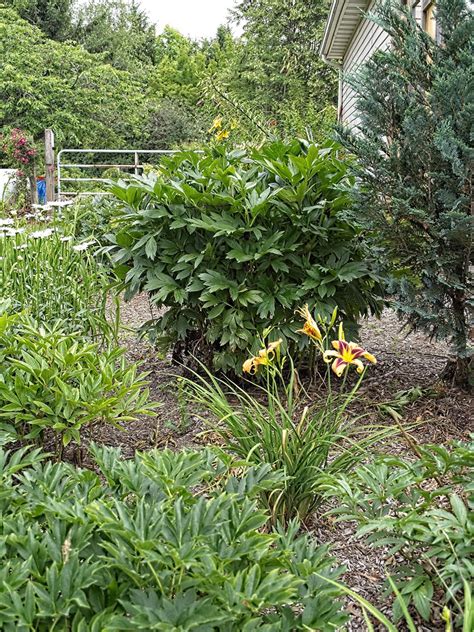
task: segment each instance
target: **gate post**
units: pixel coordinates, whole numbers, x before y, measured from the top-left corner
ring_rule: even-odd
[[[55,161],[54,156],[54,133],[52,129],[45,129],[45,166],[46,188],[46,202],[51,202],[55,200],[55,191],[54,168]]]

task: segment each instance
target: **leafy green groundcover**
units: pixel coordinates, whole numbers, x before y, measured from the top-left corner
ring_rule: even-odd
[[[326,477],[327,493],[338,503],[332,511],[342,521],[355,521],[358,527],[358,536],[375,548],[389,547],[387,556],[393,556],[398,562],[388,567],[390,574],[390,590],[398,589],[399,598],[394,603],[393,614],[396,621],[404,615],[407,606],[413,606],[425,621],[432,621],[434,606],[442,605],[453,610],[456,618],[455,626],[471,631],[472,607],[468,601],[466,587],[472,586],[474,577],[473,555],[474,551],[474,434],[467,442],[455,442],[448,447],[440,445],[416,446],[417,459],[387,455],[377,456],[373,462],[358,467],[349,475],[339,473],[337,477]]]
[[[381,293],[373,252],[368,251],[360,228],[349,214],[349,190],[356,184],[348,174],[347,164],[338,158],[337,146],[329,143],[321,146],[296,141],[289,144],[271,143],[258,150],[207,149],[201,153],[183,153],[163,161],[158,174],[116,183],[111,187],[120,208],[110,235],[112,253],[128,297],[146,290],[155,306],[168,308],[149,326],[166,347],[173,346],[179,361],[191,354],[218,368],[239,370],[249,350],[257,352],[261,333],[270,326],[292,352],[304,345],[297,333],[296,309],[308,301],[311,311],[329,317],[336,305],[348,328],[361,316],[381,309]]]
[[[133,460],[123,460],[118,449],[91,447],[100,474],[66,464],[47,462],[39,451],[0,452],[0,629],[7,631],[47,631],[104,632],[111,630],[275,631],[312,629],[333,630],[345,620],[339,599],[339,588],[327,584],[322,576],[333,578],[338,576],[326,546],[318,546],[306,536],[297,536],[298,524],[292,523],[286,531],[269,529],[266,516],[258,507],[258,498],[262,491],[279,487],[282,475],[271,473],[269,466],[238,468],[231,458],[213,450],[173,452],[168,450],[137,454]]]

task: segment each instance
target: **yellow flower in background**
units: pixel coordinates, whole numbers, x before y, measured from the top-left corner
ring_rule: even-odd
[[[356,365],[356,369],[359,374],[364,371],[364,365],[360,358],[364,358],[373,364],[378,362],[374,356],[354,342],[346,342],[342,324],[342,322],[339,327],[339,339],[331,342],[334,349],[323,352],[323,358],[326,363],[330,362],[335,358],[332,364],[332,370],[339,378],[350,364]]]
[[[258,356],[255,356],[245,361],[242,368],[243,372],[253,375],[257,373],[259,366],[270,365],[274,359],[276,352],[284,340],[280,339],[271,343],[265,348],[260,350]]]
[[[230,133],[228,130],[221,130],[220,132],[216,134],[215,138],[217,141],[221,141],[226,139],[229,137]]]
[[[312,316],[309,310],[309,306],[306,304],[304,307],[299,309],[298,313],[306,320],[302,329],[297,330],[298,333],[303,333],[307,335],[311,338],[317,341],[322,341],[322,335],[318,326],[316,322]]]
[[[209,128],[208,133],[211,133],[215,131],[220,129],[222,126],[222,116],[217,116],[213,121],[213,123],[211,127]]]

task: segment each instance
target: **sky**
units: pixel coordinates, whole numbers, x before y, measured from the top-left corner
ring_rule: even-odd
[[[228,11],[234,4],[236,0],[138,0],[153,22],[157,23],[157,32],[161,32],[166,24],[178,30],[183,34],[196,39],[215,35],[217,27],[226,22]]]

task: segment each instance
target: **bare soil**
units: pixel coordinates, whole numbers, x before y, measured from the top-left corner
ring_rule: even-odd
[[[440,382],[438,377],[447,361],[447,348],[442,344],[430,341],[424,335],[403,330],[394,312],[386,310],[380,319],[368,318],[361,325],[361,344],[377,357],[378,364],[370,369],[361,389],[358,406],[387,423],[393,423],[390,417],[381,417],[376,404],[391,401],[398,392],[418,387],[422,389],[422,394],[402,410],[404,424],[419,423],[410,433],[417,443],[443,443],[455,439],[466,439],[474,429],[474,402],[472,396],[453,387]],[[201,446],[216,440],[192,411],[187,411],[177,396],[176,376],[180,374],[179,367],[172,364],[170,358],[161,356],[150,343],[137,337],[136,330],[154,314],[145,296],[141,295],[121,306],[121,320],[123,327],[121,342],[126,348],[129,360],[142,362],[143,370],[149,373],[151,399],[161,403],[153,417],[144,417],[127,425],[123,431],[111,427],[96,429],[93,439],[110,445],[119,446],[126,457],[132,457],[135,451],[167,446],[176,449]],[[355,525],[346,523],[336,523],[330,518],[317,515],[306,526],[320,542],[329,542],[337,559],[348,567],[344,579],[348,585],[390,615],[390,602],[383,598],[383,582],[389,565],[393,562],[355,538]],[[409,453],[409,449],[402,439],[393,439],[382,446],[384,452]],[[357,606],[349,603],[354,615],[346,630],[367,630]],[[419,622],[419,631],[439,629]],[[311,397],[318,398],[317,388],[309,392]]]

